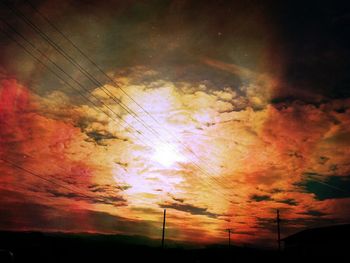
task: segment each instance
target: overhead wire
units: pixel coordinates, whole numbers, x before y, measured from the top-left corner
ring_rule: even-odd
[[[348,192],[342,189],[331,185],[320,180],[318,180],[314,178],[312,179],[318,182],[333,188],[334,189],[341,190],[339,191]],[[105,114],[106,114],[106,112],[102,112]],[[107,76],[109,77],[108,74]],[[120,118],[118,115],[117,116]]]
[[[102,113],[106,114],[112,121],[116,121],[109,115],[110,114],[106,112],[97,107],[98,106],[83,94],[85,93],[83,93],[78,90],[73,86],[69,83],[67,82],[59,75],[49,67],[36,57],[24,46],[10,35],[8,33],[4,32],[4,34],[8,36],[10,39],[16,43],[23,49],[33,58],[39,63],[47,68],[52,73],[71,88],[72,88],[78,92],[83,98],[89,101],[95,106],[95,110],[102,111]],[[219,194],[220,192],[225,198],[226,199],[226,194],[219,190]],[[139,140],[139,139],[135,134],[131,133],[132,136]],[[9,24],[4,22],[7,22],[2,20],[2,22],[7,25]],[[148,144],[149,148],[153,146]],[[141,141],[141,143],[145,144],[144,141]],[[52,61],[50,61],[53,63],[56,63]],[[200,182],[203,184],[203,183],[201,180]],[[9,28],[12,29],[13,29],[13,27]],[[29,40],[24,39],[27,41]],[[230,200],[226,200],[228,201],[230,201]]]
[[[346,193],[350,194],[350,191],[346,190],[341,188],[328,183],[317,178],[314,177],[318,177],[316,175],[308,174],[307,177],[311,180],[319,183],[330,188],[340,191],[344,193]]]
[[[51,68],[37,57],[28,49],[9,34],[6,31],[2,30],[3,33],[9,38],[22,48],[28,54],[35,60],[40,64],[46,68],[60,80],[69,87],[75,90],[84,99],[91,103],[96,111],[97,112],[99,111],[103,113],[109,118],[113,121],[115,121],[115,120],[110,114],[99,107],[98,106],[94,101],[90,100],[87,96],[64,79]],[[47,58],[52,63],[58,68],[66,75],[71,76],[67,73],[59,66],[53,61],[49,58],[43,53],[41,51],[41,54]],[[137,137],[130,129],[130,128],[122,126],[130,133],[131,136]],[[135,129],[130,125],[131,128],[138,134],[142,135],[139,131]],[[1,21],[7,25],[9,24],[4,21],[4,20],[0,18]],[[119,117],[121,121],[125,122],[125,120]],[[148,144],[149,147],[152,147],[152,145]],[[17,30],[15,32],[20,34]],[[77,83],[81,85],[79,82],[75,82]],[[95,98],[98,100],[97,96]],[[12,27],[9,29],[13,29]],[[114,112],[113,110],[110,111]],[[113,113],[116,114],[118,113]],[[118,114],[117,117],[119,116]],[[24,38],[27,41],[26,39]]]
[[[50,184],[55,185],[69,191],[69,192],[78,194],[80,197],[84,197],[88,199],[94,198],[100,202],[103,202],[103,199],[101,199],[98,197],[90,196],[80,191],[78,191],[73,188],[60,183],[55,180],[50,179],[44,176],[32,171],[25,168],[15,163],[4,158],[0,157],[0,160],[15,168],[33,176],[40,179],[50,183]]]
[[[142,118],[139,117],[137,113],[136,113],[126,105],[122,101],[116,97],[95,78],[68,54],[60,47],[56,43],[51,40],[49,36],[42,31],[33,23],[21,12],[17,9],[9,7],[16,13],[20,16],[24,18],[26,23],[31,25],[34,29],[44,40],[49,41],[49,44],[53,46],[57,51],[67,59],[75,66],[77,67],[79,71],[85,75],[91,82],[95,84],[97,88],[102,90],[105,94],[113,99],[116,103],[120,104],[122,108],[138,121],[143,127],[155,134],[160,137],[158,138],[167,144],[175,151],[174,147],[170,141],[170,143],[162,138],[162,134],[155,130],[144,122]],[[26,1],[29,6],[37,13],[53,28],[67,41],[86,59],[92,64],[106,77],[126,95],[130,99],[139,107],[155,122],[159,125],[161,125],[147,110],[134,99],[112,78],[106,73],[87,55],[56,26],[32,4],[28,1]],[[201,161],[200,157],[189,147],[175,136],[177,142],[184,146],[184,148],[192,154],[199,161]],[[210,174],[214,171],[208,171],[204,168],[200,166],[192,160],[192,162],[196,168],[200,170],[203,173],[208,173],[210,177]],[[174,137],[174,134],[165,127],[161,127],[164,129]],[[207,161],[207,165],[209,165]],[[216,177],[214,180],[216,181]]]
[[[47,42],[57,51],[76,67],[77,67],[80,72],[87,76],[90,81],[91,81],[95,84],[97,88],[102,88],[103,90],[103,85],[86,71],[86,70],[82,68],[78,62],[77,62],[70,56],[60,47],[58,46],[43,32],[24,15],[19,11],[10,7],[10,9],[26,23],[31,27]],[[220,185],[221,182],[218,179],[214,177],[205,169],[192,160],[192,164],[199,170],[208,177],[209,177],[218,184]],[[155,136],[160,140],[165,143],[170,145],[170,147],[174,149],[174,146],[170,143],[162,138],[161,134],[156,134]],[[146,129],[151,130],[151,133],[156,133],[153,128],[150,129],[141,119],[141,123]],[[137,120],[140,120],[135,113],[131,115]],[[128,110],[127,109],[128,113],[133,112]],[[127,108],[127,105],[122,108]],[[118,103],[117,99],[115,102]],[[106,95],[108,95],[105,90]]]

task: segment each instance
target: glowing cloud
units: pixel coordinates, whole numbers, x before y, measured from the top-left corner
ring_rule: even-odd
[[[207,242],[226,238],[222,230],[229,227],[235,229],[237,240],[256,243],[258,239],[273,240],[273,229],[261,229],[273,220],[275,208],[279,208],[284,218],[290,222],[286,232],[322,218],[319,223],[337,219],[340,223],[348,217],[342,210],[350,201],[345,193],[332,196],[343,199],[340,203],[319,192],[311,182],[314,178],[324,185],[343,180],[350,172],[347,158],[349,151],[348,139],[350,118],[349,111],[337,112],[338,107],[349,107],[349,102],[345,100],[334,103],[323,104],[319,107],[299,102],[271,104],[255,110],[249,96],[256,87],[248,85],[239,95],[233,87],[218,91],[203,84],[191,83],[178,83],[161,79],[157,72],[151,71],[156,80],[135,82],[135,73],[140,78],[139,67],[117,80],[126,92],[134,95],[147,113],[141,112],[135,103],[120,93],[119,89],[110,85],[104,86],[137,114],[137,118],[100,92],[98,88],[92,91],[102,102],[97,109],[88,104],[75,105],[67,96],[59,92],[52,92],[47,97],[32,96],[30,101],[25,89],[14,82],[3,82],[0,95],[1,123],[1,156],[16,161],[24,168],[37,173],[53,181],[74,187],[71,191],[29,176],[22,178],[14,167],[2,165],[2,193],[7,196],[4,207],[9,207],[19,199],[14,197],[19,193],[35,204],[39,204],[48,216],[52,221],[48,230],[60,230],[58,213],[68,219],[67,206],[74,211],[74,220],[85,220],[85,225],[71,225],[67,231],[84,231],[133,233],[131,227],[106,229],[100,225],[97,229],[91,211],[117,218],[119,222],[147,221],[144,231],[148,236],[155,237],[155,233],[146,232],[160,221],[162,207],[169,210],[168,224],[171,230],[169,236],[174,239]],[[110,108],[122,115],[122,119],[108,118],[99,111]],[[30,229],[34,223],[22,214],[23,229]],[[148,68],[141,68],[145,75],[150,74]],[[263,92],[256,95],[266,102]],[[14,220],[14,216],[7,214],[8,220]],[[25,128],[18,123],[25,122]]]
[[[185,157],[180,154],[175,146],[165,143],[161,143],[155,146],[155,150],[152,156],[153,160],[159,163],[167,168],[171,167],[174,164],[178,162],[183,162],[185,161]]]

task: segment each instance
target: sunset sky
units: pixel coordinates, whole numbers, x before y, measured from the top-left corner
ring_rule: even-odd
[[[199,244],[226,242],[228,228],[233,229],[232,239],[234,244],[276,245],[276,209],[280,209],[282,237],[310,227],[349,223],[350,215],[350,9],[345,5],[331,1],[218,1],[156,0],[150,1],[30,0],[31,6],[25,1],[13,1],[1,5],[0,110],[0,230],[26,230],[107,233],[146,236],[152,238],[161,238],[163,208],[167,209],[166,238]]]

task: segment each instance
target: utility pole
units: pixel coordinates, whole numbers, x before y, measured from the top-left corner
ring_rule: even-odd
[[[231,244],[231,235],[232,229],[226,229],[227,232],[228,230],[228,246],[230,250]]]
[[[162,249],[164,249],[164,245],[165,231],[166,216],[166,209],[164,209],[163,222],[162,238]]]
[[[278,250],[281,251],[281,246],[280,231],[280,220],[281,222],[280,218],[279,209],[277,209],[277,229],[278,245]]]

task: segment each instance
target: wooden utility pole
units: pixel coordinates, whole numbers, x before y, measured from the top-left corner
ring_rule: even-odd
[[[278,246],[278,250],[281,251],[281,246],[280,231],[280,218],[279,209],[277,209],[277,230]]]
[[[227,232],[228,230],[228,246],[230,250],[231,244],[231,235],[232,229],[226,229]]]
[[[164,249],[164,245],[165,231],[166,216],[166,209],[164,209],[163,222],[162,238],[162,249]]]

